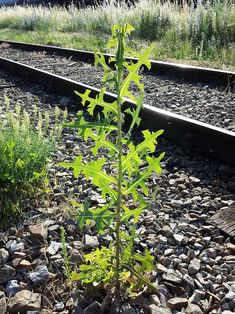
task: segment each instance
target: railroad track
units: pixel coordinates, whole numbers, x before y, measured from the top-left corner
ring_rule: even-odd
[[[230,237],[207,221],[208,217],[212,217],[220,210],[226,207],[232,209],[235,203],[235,167],[200,154],[195,147],[189,146],[182,147],[159,137],[158,151],[166,151],[166,157],[162,164],[164,173],[159,177],[150,177],[148,184],[152,188],[158,187],[158,194],[151,204],[150,208],[141,218],[136,227],[143,235],[143,240],[136,244],[139,250],[143,250],[147,246],[151,249],[158,271],[156,281],[161,287],[160,292],[150,298],[146,297],[145,303],[153,305],[153,301],[160,297],[160,303],[165,304],[173,297],[184,297],[185,306],[190,305],[195,307],[195,302],[200,306],[202,314],[215,309],[220,313],[224,308],[233,310],[234,301],[230,298],[232,294],[234,281],[234,246],[231,242],[235,240],[232,231]],[[82,236],[70,219],[64,219],[62,214],[68,206],[65,202],[73,195],[80,200],[89,197],[97,207],[100,200],[100,194],[88,181],[73,178],[71,171],[62,169],[57,165],[60,161],[71,160],[78,154],[82,154],[90,160],[89,149],[92,143],[86,143],[77,136],[75,130],[64,130],[57,150],[52,157],[53,161],[48,171],[52,190],[49,208],[43,205],[39,208],[34,208],[26,214],[24,222],[4,233],[0,228],[0,249],[7,249],[10,241],[14,240],[24,248],[25,256],[21,253],[22,258],[28,260],[35,272],[39,272],[41,265],[39,261],[43,260],[44,273],[49,270],[53,278],[60,278],[47,282],[42,281],[40,288],[32,288],[31,282],[27,276],[32,270],[26,268],[23,274],[21,266],[15,266],[15,253],[10,253],[7,263],[8,270],[11,266],[15,274],[11,279],[20,278],[21,284],[29,290],[38,291],[37,300],[42,299],[41,305],[43,309],[49,308],[53,311],[63,308],[70,311],[69,305],[65,300],[69,299],[71,295],[67,288],[67,282],[63,280],[63,261],[59,247],[60,239],[60,226],[64,226],[70,251],[74,258],[79,258],[80,251],[84,249]],[[75,118],[76,98],[72,97],[73,91],[80,88],[84,90],[87,86],[65,78],[38,69],[0,58],[0,102],[6,94],[12,107],[19,100],[23,106],[32,111],[32,104],[37,103],[40,110],[52,110],[54,106],[67,104],[73,111],[69,112],[69,119]],[[28,236],[29,227],[40,223],[48,226],[48,235],[45,240],[45,254],[39,246],[33,247],[31,240]],[[162,117],[166,127],[173,119],[178,119],[177,115],[170,113],[165,116],[164,111]],[[2,300],[8,292],[10,307],[13,302],[7,282],[3,282],[4,291],[1,295]],[[78,301],[79,305],[84,308],[96,301],[95,296],[92,300]],[[99,242],[103,239],[97,239],[96,234],[90,229],[89,238]],[[116,96],[108,92],[106,98],[111,100]],[[185,119],[190,125],[190,133],[192,128],[190,119]],[[147,304],[144,310],[149,312],[150,308]],[[196,123],[195,128],[201,127],[201,123]],[[93,88],[94,96],[99,90]],[[75,61],[63,60],[69,64]],[[172,134],[177,131],[171,128]],[[227,134],[232,132],[221,130]],[[218,128],[210,127],[213,131]],[[156,128],[161,127],[157,123]],[[179,122],[178,128],[182,127]]]
[[[234,165],[235,161],[234,153],[235,149],[235,94],[232,93],[235,75],[233,72],[228,72],[152,61],[152,73],[143,73],[144,81],[147,91],[146,96],[144,100],[146,104],[141,111],[142,121],[142,126],[153,130],[163,128],[166,138],[198,147],[204,153]],[[97,95],[101,86],[101,80],[102,74],[100,69],[96,70],[92,65],[94,53],[41,45],[36,45],[12,42],[6,44],[2,44],[1,55],[6,57],[0,57],[0,67],[16,75],[24,76],[30,81],[41,84],[70,97],[74,97],[74,89],[83,92],[88,88],[92,91],[93,96]],[[112,101],[117,97],[110,92],[106,92],[106,100]],[[126,101],[127,106],[132,106],[131,101]],[[92,86],[85,84],[89,81],[93,82]],[[200,79],[200,84],[191,82]],[[212,87],[207,85],[209,80]],[[78,82],[83,79],[83,83]]]

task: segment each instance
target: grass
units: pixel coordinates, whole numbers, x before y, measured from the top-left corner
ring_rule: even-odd
[[[137,51],[147,46],[152,42],[156,42],[156,47],[152,54],[152,58],[162,60],[177,61],[224,69],[235,70],[235,6],[232,0],[217,0],[214,4],[200,5],[195,10],[185,5],[181,8],[168,2],[161,4],[155,0],[141,0],[130,7],[122,1],[118,3],[108,2],[97,6],[79,9],[71,5],[68,10],[62,7],[29,7],[31,6],[12,8],[0,8],[0,35],[1,39],[16,40],[37,43],[54,44],[74,48],[89,50],[94,50],[98,48],[105,52],[105,45],[112,25],[121,20],[126,20],[136,28],[131,40],[130,45]]]

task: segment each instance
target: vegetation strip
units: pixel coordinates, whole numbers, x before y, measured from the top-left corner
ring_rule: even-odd
[[[161,61],[151,60],[151,72],[161,75],[170,75],[182,78],[189,81],[206,82],[221,84],[230,89],[234,92],[235,76],[235,72],[230,71],[226,71],[201,67],[167,62]],[[37,51],[45,51],[49,53],[55,53],[67,57],[72,57],[75,59],[82,61],[88,61],[94,63],[95,56],[93,52],[89,51],[57,47],[53,46],[46,45],[32,44],[20,42],[4,40],[0,40],[0,44],[6,43],[11,45],[11,47],[15,48],[19,48],[24,50]],[[110,56],[113,57],[113,55],[108,54],[104,54],[106,61]],[[137,58],[128,57],[127,60],[137,61]]]
[[[186,139],[188,138],[191,145],[195,145],[200,147],[201,151],[209,155],[230,163],[234,165],[235,163],[233,151],[235,151],[235,133],[218,128],[205,123],[199,122],[189,118],[186,118],[176,114],[149,106],[145,105],[141,111],[142,126],[147,127],[152,130],[157,130],[161,128],[165,129],[165,137],[185,143]],[[0,67],[5,70],[17,75],[27,77],[28,80],[41,84],[66,95],[74,96],[74,91],[79,90],[82,94],[87,89],[91,90],[91,97],[95,96],[99,93],[99,89],[61,77],[57,75],[22,64],[17,62],[2,58],[0,58]],[[106,92],[104,96],[105,101],[112,102],[116,99],[116,95]],[[126,103],[127,106],[133,106],[132,102],[128,100]]]

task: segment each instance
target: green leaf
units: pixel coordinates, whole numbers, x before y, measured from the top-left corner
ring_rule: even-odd
[[[95,141],[95,146],[91,149],[92,153],[96,156],[99,149],[105,147],[107,150],[108,148],[109,153],[113,155],[114,154],[118,154],[118,149],[117,145],[116,145],[111,142],[107,140],[106,141],[107,134],[103,133],[99,137],[97,134],[93,133],[89,136]]]
[[[138,253],[134,253],[132,256],[133,259],[141,263],[141,270],[142,272],[154,270],[155,269],[154,260],[154,256],[150,255],[150,253],[148,249],[145,250],[145,255],[142,255]]]
[[[143,210],[146,209],[147,205],[147,204],[142,205],[144,206],[138,206],[137,208],[130,210],[127,206],[123,205],[124,212],[121,216],[121,221],[124,222],[128,222],[132,216],[133,217],[134,217],[133,223],[137,223],[140,215]]]
[[[139,187],[141,187],[145,195],[148,196],[148,189],[145,185],[144,183],[149,177],[153,172],[155,172],[160,175],[161,171],[160,160],[164,157],[164,153],[163,153],[157,158],[156,158],[148,156],[146,158],[148,165],[147,170],[142,172],[142,173],[137,175],[135,179],[132,183],[128,183],[125,190],[123,191],[123,195],[129,195],[131,192],[135,201],[138,199],[138,194],[136,190]]]
[[[79,211],[75,218],[78,222],[78,227],[82,230],[85,224],[90,222],[91,220],[95,222],[97,231],[101,233],[103,232],[104,228],[105,227],[109,226],[111,224],[111,220],[113,219],[115,215],[109,211],[109,207],[110,206],[106,205],[101,208],[93,209],[89,209],[89,203],[87,200],[85,203],[81,204]]]
[[[72,273],[71,280],[78,280],[84,283],[91,283],[95,286],[101,283],[105,284],[106,283],[110,283],[114,276],[113,260],[114,252],[112,245],[108,248],[104,247],[98,248],[94,251],[84,256],[87,264],[83,264],[79,266],[79,272]]]
[[[66,168],[73,168],[73,172],[75,177],[78,177],[81,173],[85,175],[86,179],[91,180],[92,183],[102,189],[102,195],[104,198],[107,194],[113,196],[114,194],[112,183],[115,187],[116,181],[112,176],[111,176],[105,173],[102,169],[102,168],[106,162],[106,158],[104,158],[86,163],[82,163],[82,156],[77,156],[74,162],[68,163],[64,162],[60,163],[60,166],[62,166]]]
[[[155,45],[153,44],[145,50],[144,54],[140,57],[136,63],[132,63],[129,65],[127,65],[127,69],[129,72],[126,78],[123,82],[121,87],[120,94],[121,98],[125,97],[129,97],[131,99],[135,101],[135,97],[130,94],[128,90],[131,82],[133,81],[139,88],[143,93],[143,84],[140,83],[140,75],[138,75],[138,71],[144,64],[147,68],[151,68],[151,64],[148,58],[153,49]]]
[[[143,92],[141,92],[139,98],[137,100],[136,104],[136,108],[134,109],[128,108],[125,112],[130,114],[132,118],[132,120],[131,124],[129,128],[128,135],[132,132],[131,131],[135,125],[135,123],[138,127],[141,121],[140,116],[139,118],[139,113],[141,109],[143,102]]]
[[[143,141],[135,147],[131,142],[129,146],[130,151],[128,155],[123,158],[122,164],[123,172],[125,172],[128,168],[132,166],[134,161],[135,161],[139,164],[140,164],[142,160],[139,154],[143,152],[146,154],[148,152],[154,152],[157,144],[156,138],[162,134],[164,130],[160,130],[156,132],[151,132],[147,130],[142,131],[142,132],[144,136],[144,141]]]

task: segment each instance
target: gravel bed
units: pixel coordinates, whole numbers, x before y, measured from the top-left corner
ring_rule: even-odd
[[[163,139],[159,139],[158,152],[166,151],[166,156],[162,164],[164,173],[159,177],[151,177],[148,182],[150,189],[158,188],[158,193],[148,210],[145,211],[136,227],[143,237],[141,242],[136,241],[136,247],[141,251],[148,246],[154,256],[157,270],[152,281],[158,285],[157,293],[147,294],[127,301],[121,313],[128,314],[136,313],[165,314],[195,313],[228,314],[235,312],[235,247],[234,240],[207,222],[207,218],[225,206],[235,206],[235,168],[201,156],[191,147],[181,148]],[[78,154],[91,158],[88,148],[92,146],[92,142],[86,143],[73,131],[65,129],[56,151],[52,157],[52,163],[49,169],[51,192],[46,199],[42,198],[38,206],[32,206],[17,225],[10,225],[7,230],[0,229],[0,313],[4,313],[7,306],[7,313],[50,314],[55,313],[72,314],[83,313],[98,313],[104,297],[102,294],[87,296],[83,287],[78,284],[73,290],[69,288],[63,273],[63,262],[60,234],[60,227],[64,225],[68,250],[71,257],[71,264],[76,265],[83,262],[82,251],[88,247],[92,249],[98,246],[104,239],[98,237],[93,229],[86,230],[86,234],[78,231],[76,224],[69,216],[69,198],[74,197],[78,202],[88,196],[97,208],[102,202],[99,192],[84,179],[75,179],[70,172],[58,167],[58,161],[71,160]],[[13,83],[19,86],[0,89],[0,100],[2,104],[4,94],[8,96],[12,106],[18,101],[30,111],[33,103],[37,103],[41,110],[52,110],[54,106],[66,103],[72,106],[76,105],[67,98],[49,93],[46,89],[38,85],[25,85],[17,78],[13,79],[0,71],[0,84],[9,85]],[[75,113],[69,112],[69,119],[74,117]]]
[[[201,83],[189,83],[182,80],[172,78],[165,76],[158,76],[150,72],[143,74],[143,81],[145,85],[145,94],[144,103],[192,118],[219,127],[235,132],[235,93],[227,93],[223,87],[210,85]],[[100,88],[102,85],[101,81],[102,77],[102,69],[97,69],[91,64],[42,53],[31,52],[9,48],[7,49],[1,49],[1,56],[7,58],[22,62],[29,65],[63,76]]]

